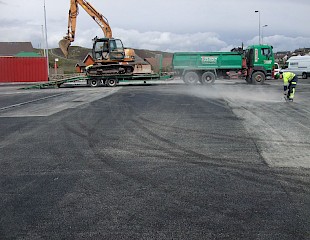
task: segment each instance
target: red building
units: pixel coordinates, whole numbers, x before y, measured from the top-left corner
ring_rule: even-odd
[[[85,72],[85,68],[90,65],[94,64],[94,61],[90,53],[88,53],[86,57],[84,59],[82,63],[78,63],[75,65],[76,69],[77,72],[80,73]]]
[[[47,59],[35,53],[35,50],[30,42],[0,42],[0,82],[4,83],[15,82],[43,82],[48,81]]]

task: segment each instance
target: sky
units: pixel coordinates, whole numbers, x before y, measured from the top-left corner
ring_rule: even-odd
[[[259,32],[262,43],[272,45],[275,51],[292,51],[296,49],[306,47],[310,48],[310,0],[180,0],[89,0],[96,10],[107,18],[112,29],[113,37],[121,39],[125,47],[173,52],[182,51],[229,51],[235,47],[252,45],[259,43]],[[0,42],[8,42],[31,41],[35,48],[45,47],[44,38],[44,0],[0,0]],[[58,47],[58,42],[67,33],[68,13],[70,5],[70,0],[45,0],[47,36],[49,49]],[[81,7],[77,18],[76,37],[73,46],[81,46],[91,48],[94,36],[104,37],[103,32],[95,22]]]

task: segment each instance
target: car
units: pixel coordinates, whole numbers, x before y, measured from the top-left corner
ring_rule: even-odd
[[[278,63],[274,63],[274,75],[272,76],[274,76],[278,73],[279,73],[281,68],[280,67]]]

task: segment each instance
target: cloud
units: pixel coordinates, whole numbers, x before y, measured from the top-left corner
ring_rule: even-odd
[[[122,39],[126,45],[135,48],[141,48],[154,50],[173,51],[213,51],[222,47],[226,46],[225,42],[221,40],[218,34],[210,32],[200,33],[186,34],[182,34],[167,32],[150,31],[148,32],[140,32],[136,30],[132,30],[128,31],[123,29],[115,29],[115,35]]]
[[[113,29],[113,36],[122,40],[124,45],[127,47],[142,49],[157,50],[173,52],[178,51],[217,51],[227,46],[226,42],[222,40],[218,34],[211,32],[201,32],[190,34],[181,34],[169,32],[150,31],[142,32],[133,29],[129,30],[118,28]],[[81,32],[77,32],[76,36],[76,40],[73,45],[80,45],[84,46],[91,47],[91,39],[96,36],[103,37],[103,33],[95,29],[88,29],[87,31]],[[51,44],[55,44],[54,42]]]
[[[309,47],[310,37],[290,37],[282,35],[276,35],[272,36],[264,37],[264,43],[267,44],[272,45],[274,48],[274,52],[283,51],[292,51],[299,48],[305,47]],[[245,43],[248,45],[257,44],[258,41],[258,37],[257,37],[250,40]]]
[[[171,52],[182,51],[230,51],[232,48],[240,46],[243,42],[245,46],[256,44],[258,43],[258,36],[243,40],[228,38],[233,34],[220,34],[213,32],[179,33],[164,31],[141,31],[133,29],[113,28],[113,34],[115,38],[120,38],[126,47],[141,49],[158,50]],[[42,25],[31,20],[25,20],[23,21],[11,19],[5,19],[1,18],[0,23],[1,41],[31,41],[34,47],[44,46],[43,41]],[[295,37],[277,34],[264,37],[264,43],[274,46],[274,51],[292,51],[299,48],[305,47],[309,47],[310,37],[304,36],[297,36]],[[95,36],[104,37],[101,29],[96,26],[85,28],[77,28],[76,37],[75,41],[73,45],[92,48],[92,40]],[[62,38],[66,31],[65,22],[61,31],[57,22],[61,20],[56,19],[48,24],[48,44],[50,48],[58,47],[58,43]]]
[[[242,0],[220,0],[216,1],[206,0],[197,0],[193,1],[185,0],[159,0],[155,2],[150,0],[134,0],[130,1],[124,0],[107,1],[91,0],[92,5],[109,19],[115,37],[120,38],[126,47],[174,52],[179,51],[227,51],[242,44],[247,45],[258,43],[258,15],[253,10],[261,10],[261,24],[268,24],[268,28],[264,28],[264,42],[273,45],[276,51],[289,50],[309,46],[310,32],[305,30],[309,19],[309,0],[292,1],[288,0],[281,1],[281,8],[290,10],[290,14],[294,18],[282,18],[283,14],[275,12],[279,5],[277,1],[261,0],[246,1]],[[0,41],[31,41],[35,47],[43,42],[42,25],[44,24],[43,5],[42,0],[28,0],[26,5],[17,0],[0,0],[1,7],[0,26]],[[69,6],[69,1],[65,4],[60,0],[46,1],[48,38],[49,47],[57,47],[59,41],[67,31],[67,18]],[[75,45],[91,48],[94,36],[103,37],[102,31],[88,14],[80,8],[80,12],[77,23]],[[269,6],[262,9],[262,2]],[[152,12],[157,13],[152,16]],[[28,14],[33,12],[37,14]]]
[[[120,38],[125,46],[128,47],[141,49],[158,50],[171,52],[182,51],[230,51],[232,48],[241,46],[242,42],[243,41],[239,40],[233,42],[229,42],[222,38],[222,36],[213,32],[208,32],[186,33],[184,34],[168,32],[150,31],[143,32],[136,30],[128,30],[120,28],[115,28],[113,32],[114,38]],[[283,35],[274,35],[272,36],[264,37],[264,43],[274,46],[274,52],[287,50],[292,51],[298,48],[305,47],[309,47],[310,37],[291,37]],[[76,40],[73,44],[82,46],[91,47],[91,39],[96,36],[102,37],[103,33],[99,30],[94,28],[83,32],[77,32]],[[245,46],[257,44],[258,42],[258,36],[257,36],[243,42]]]

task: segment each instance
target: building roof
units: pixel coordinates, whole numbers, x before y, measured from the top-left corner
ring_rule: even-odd
[[[13,56],[21,52],[33,52],[35,51],[31,43],[32,42],[0,42],[0,56]]]
[[[14,56],[16,57],[41,57],[41,55],[35,52],[19,52],[19,53]]]
[[[92,54],[90,51],[85,57],[83,61],[84,64],[86,62],[88,58],[91,58],[93,61]]]
[[[86,67],[85,63],[76,63],[75,67]]]

